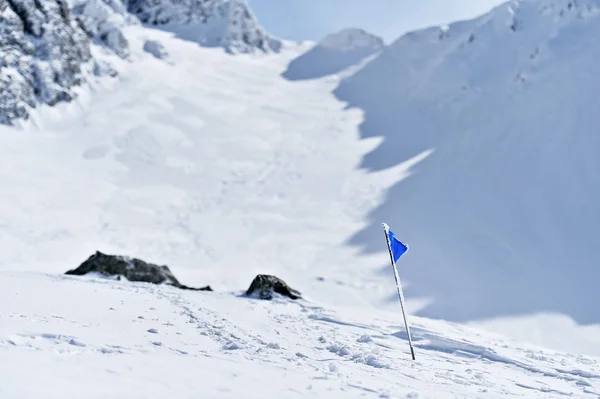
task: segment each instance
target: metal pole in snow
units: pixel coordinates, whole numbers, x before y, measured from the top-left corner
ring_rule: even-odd
[[[383,226],[391,262],[394,273],[396,284],[397,289],[404,321],[407,333],[409,343],[410,351],[411,349],[412,360],[416,360],[414,349],[412,344],[412,340],[410,331],[404,307],[404,298],[399,275],[392,253],[391,246],[388,233],[389,227],[384,223]]]

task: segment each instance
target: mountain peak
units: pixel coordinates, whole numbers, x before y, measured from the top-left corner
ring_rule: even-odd
[[[379,49],[385,46],[383,39],[364,30],[359,28],[347,28],[337,32],[327,35],[317,43],[321,47],[339,51],[349,51],[361,48]]]

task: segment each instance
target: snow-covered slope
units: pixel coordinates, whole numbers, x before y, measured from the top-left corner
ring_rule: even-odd
[[[379,53],[384,47],[383,39],[358,28],[349,28],[328,35],[317,43],[308,51],[291,62],[282,76],[291,80],[314,79],[338,73],[352,67],[359,66],[362,62]]]
[[[351,239],[351,243],[370,252],[380,251],[379,222],[388,221],[411,246],[410,254],[403,263],[403,272],[408,285],[407,296],[428,302],[417,314],[457,321],[481,321],[501,317],[535,316],[539,327],[521,332],[518,325],[505,324],[506,333],[513,329],[522,337],[577,350],[584,339],[559,343],[557,323],[573,329],[572,322],[558,323],[556,318],[565,317],[580,325],[600,325],[599,255],[595,241],[600,231],[600,143],[597,132],[600,116],[595,105],[600,86],[596,71],[600,66],[600,1],[570,1],[548,0],[544,1],[512,1],[475,20],[409,33],[392,44],[377,58],[342,83],[336,91],[338,98],[365,112],[365,120],[361,127],[361,137],[383,137],[383,143],[362,159],[361,167],[379,172],[425,152],[430,155],[413,169],[411,177],[390,188],[383,203],[370,213],[370,223]],[[598,345],[598,327],[591,339]]]

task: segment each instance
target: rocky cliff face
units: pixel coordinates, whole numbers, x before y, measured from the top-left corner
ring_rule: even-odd
[[[0,0],[0,124],[10,124],[17,119],[27,119],[31,109],[41,104],[53,105],[59,102],[72,100],[75,96],[74,87],[83,84],[91,74],[115,74],[114,69],[92,58],[90,45],[103,46],[120,58],[129,58],[131,50],[128,40],[122,32],[122,27],[143,23],[154,25],[186,25],[194,31],[195,38],[201,45],[222,47],[231,52],[278,51],[282,43],[263,31],[244,0],[69,0],[18,0]]]

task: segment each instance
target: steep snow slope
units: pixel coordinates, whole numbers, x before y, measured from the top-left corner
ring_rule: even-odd
[[[600,116],[595,105],[600,83],[596,72],[599,66],[600,1],[512,1],[475,20],[459,22],[443,28],[432,28],[407,34],[392,44],[376,59],[339,85],[335,95],[366,113],[360,136],[384,138],[380,146],[362,159],[362,168],[379,172],[429,150],[434,152],[414,168],[412,175],[389,190],[383,203],[370,213],[370,223],[351,239],[351,243],[369,252],[381,251],[378,233],[382,219],[390,222],[411,246],[411,255],[404,260],[403,272],[408,285],[407,296],[429,302],[417,314],[456,321],[479,322],[498,317],[515,318],[530,316],[540,324],[529,332],[515,324],[494,322],[494,328],[574,351],[593,350],[577,343],[592,340],[598,353],[599,328],[582,334],[577,340],[561,342],[561,336],[574,325],[600,324],[599,255],[595,241],[600,232],[600,143],[597,132]]]

